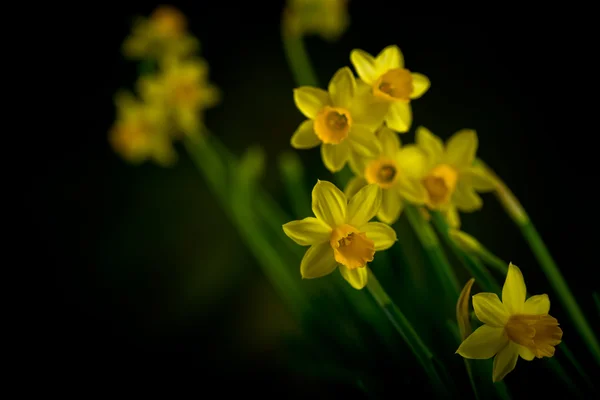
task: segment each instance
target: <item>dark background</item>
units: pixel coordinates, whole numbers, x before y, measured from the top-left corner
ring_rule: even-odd
[[[90,370],[101,368],[108,380],[142,373],[167,375],[176,371],[202,379],[202,391],[218,386],[222,393],[236,392],[242,381],[247,394],[279,394],[286,397],[324,396],[354,390],[296,374],[285,367],[281,335],[298,334],[298,326],[274,292],[183,151],[178,166],[167,170],[150,164],[135,168],[121,160],[108,145],[107,134],[114,117],[112,97],[117,88],[130,87],[136,78],[135,64],[121,59],[120,48],[134,15],[149,15],[155,3],[123,3],[118,7],[98,7],[72,25],[82,45],[75,48],[69,76],[77,88],[75,98],[77,129],[42,142],[57,155],[47,167],[42,189],[51,194],[40,211],[46,263],[53,272],[52,296],[39,307],[52,315],[43,333],[51,357],[67,365],[52,372],[86,378]],[[523,17],[515,20],[495,14],[466,16],[407,15],[394,3],[350,1],[351,27],[336,44],[312,36],[305,41],[322,87],[338,68],[349,64],[349,52],[356,47],[375,54],[389,44],[399,44],[409,69],[427,75],[433,83],[429,93],[413,103],[414,119],[412,131],[400,138],[411,142],[415,126],[424,125],[444,139],[461,128],[476,128],[480,142],[478,155],[496,170],[524,205],[593,325],[599,326],[591,295],[597,287],[592,216],[597,205],[597,167],[594,153],[596,126],[583,122],[590,113],[596,114],[591,86],[590,35],[576,20]],[[202,54],[211,65],[210,79],[224,91],[224,101],[206,114],[207,124],[236,155],[250,145],[259,144],[266,149],[269,165],[264,185],[279,201],[286,202],[275,170],[277,154],[290,149],[289,138],[303,118],[293,105],[292,90],[295,86],[281,45],[279,20],[283,3],[274,2],[269,7],[243,3],[197,2],[193,5],[172,3],[188,16],[191,32],[201,40]],[[522,268],[531,293],[553,293],[519,232],[491,195],[484,195],[485,209],[463,217],[464,230],[476,236],[493,251]],[[321,167],[318,150],[299,152],[314,181],[330,177]],[[586,353],[576,337],[569,344],[587,364]],[[550,312],[564,322],[567,317],[555,301]],[[577,333],[565,331],[565,338]]]

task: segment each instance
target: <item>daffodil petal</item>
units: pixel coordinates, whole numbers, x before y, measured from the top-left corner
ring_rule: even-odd
[[[293,148],[300,149],[309,149],[317,146],[322,142],[316,135],[314,131],[314,121],[309,119],[308,119],[301,123],[293,135],[291,139],[291,144]]]
[[[355,123],[367,126],[372,132],[379,128],[382,124],[390,106],[389,102],[381,101],[374,97],[372,93],[372,87],[361,81],[357,81],[355,94],[350,111],[352,119]]]
[[[346,218],[347,200],[343,193],[334,185],[331,182],[319,180],[313,189],[312,194],[312,210],[316,217],[331,227],[334,228],[344,223]]]
[[[482,208],[483,204],[481,197],[475,192],[473,188],[469,187],[463,182],[459,182],[452,196],[452,201],[455,206],[461,211],[466,212],[472,212]]]
[[[388,225],[384,223],[378,222],[370,222],[361,227],[361,231],[365,232],[368,238],[374,241],[376,251],[381,251],[389,249],[397,240],[397,235],[394,229]]]
[[[494,356],[503,348],[507,345],[508,339],[504,333],[504,328],[493,327],[486,325],[482,325],[466,338],[459,347],[456,353],[467,359],[488,359]]]
[[[358,268],[354,269],[350,269],[340,264],[339,269],[342,276],[352,287],[359,290],[365,287],[367,283],[368,275],[368,271],[366,267]]]
[[[402,53],[397,45],[391,45],[386,47],[376,56],[375,61],[378,72],[382,74],[392,69],[401,68],[404,66],[404,59]]]
[[[385,119],[385,121],[388,127],[399,133],[404,133],[408,132],[412,123],[412,111],[410,103],[399,102],[395,102],[390,105],[387,113]]]
[[[426,189],[420,181],[412,179],[408,179],[404,177],[401,177],[398,182],[398,192],[402,197],[412,203],[418,205],[424,204],[427,199],[428,194]]]
[[[427,92],[431,84],[429,79],[425,75],[418,73],[411,73],[413,84],[413,90],[410,96],[411,99],[417,99]]]
[[[531,361],[535,358],[535,354],[531,350],[524,346],[520,346],[519,349],[519,356],[525,360],[527,361]]]
[[[358,49],[351,50],[350,58],[351,62],[356,70],[359,77],[367,84],[371,85],[380,77],[377,73],[376,65],[374,57],[368,53],[362,50]]]
[[[526,287],[521,270],[510,262],[507,276],[502,291],[502,301],[510,314],[516,314],[521,313],[524,307],[526,296]]]
[[[297,107],[307,118],[314,119],[319,111],[325,106],[330,104],[330,100],[329,93],[321,89],[308,86],[304,86],[294,90],[294,100]]]
[[[378,131],[377,136],[381,144],[383,154],[391,158],[395,158],[400,150],[401,144],[398,134],[389,128],[384,126]]]
[[[352,150],[360,156],[370,157],[375,156],[381,152],[381,144],[380,142],[373,132],[363,125],[356,125],[356,124],[351,127],[348,138],[349,144]]]
[[[543,294],[539,295],[535,295],[526,300],[523,310],[523,314],[537,315],[541,315],[548,314],[550,309],[550,302],[549,298],[547,294]]]
[[[363,176],[367,165],[373,158],[371,157],[365,157],[360,155],[355,152],[351,151],[349,157],[348,161],[350,168],[355,175],[359,176]]]
[[[473,167],[468,168],[461,170],[460,175],[460,179],[470,186],[474,188],[477,192],[488,192],[492,191],[496,189],[498,184],[493,177],[486,173],[484,169],[480,167],[473,166]]]
[[[504,327],[509,317],[506,309],[498,297],[495,293],[480,293],[472,296],[473,307],[477,318],[483,323],[493,327]]]
[[[286,235],[296,242],[298,244],[302,246],[307,246],[322,243],[328,241],[330,238],[332,229],[322,221],[313,217],[307,217],[302,220],[292,221],[283,225],[283,229]]]
[[[343,67],[336,72],[332,78],[328,86],[328,89],[332,103],[336,107],[350,108],[355,94],[356,86],[356,81],[349,67]]]
[[[399,153],[397,153],[396,161],[404,177],[411,179],[420,180],[425,177],[428,171],[428,164],[427,154],[419,147],[413,144],[409,144],[401,148]]]
[[[519,349],[521,346],[513,342],[509,342],[507,346],[500,350],[494,359],[493,368],[493,382],[498,382],[502,380],[509,373],[515,368],[519,355]]]
[[[443,143],[439,137],[435,135],[425,127],[421,126],[417,128],[415,138],[416,143],[427,155],[430,160],[430,162],[435,163],[442,160],[444,152],[444,147]]]
[[[457,132],[448,139],[446,146],[445,162],[453,166],[458,169],[470,167],[473,163],[478,145],[478,138],[476,133],[474,130],[464,129]]]
[[[383,189],[382,192],[382,198],[381,207],[377,214],[377,218],[381,221],[387,224],[392,224],[396,222],[399,217],[401,212],[403,208],[403,203],[399,193],[393,189]]]
[[[333,250],[329,242],[313,245],[312,245],[306,252],[301,262],[301,274],[304,279],[310,279],[322,277],[328,275],[336,268],[337,264],[334,257]]]
[[[339,144],[326,144],[324,143],[321,147],[322,160],[327,169],[332,172],[337,172],[341,170],[344,166],[348,160],[349,156],[350,148],[347,140]]]
[[[349,201],[347,215],[347,223],[359,229],[376,215],[381,206],[381,198],[382,200],[381,188],[376,184],[369,184],[360,189]]]
[[[344,190],[344,194],[345,194],[347,198],[351,198],[362,188],[367,185],[367,181],[362,177],[358,176],[355,176],[348,182]]]

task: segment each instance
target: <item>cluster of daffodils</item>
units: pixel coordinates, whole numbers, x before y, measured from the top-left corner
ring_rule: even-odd
[[[162,6],[157,8],[149,18],[140,18],[136,20],[130,36],[123,43],[123,53],[127,58],[141,61],[145,66],[149,66],[151,70],[140,77],[137,83],[137,96],[127,91],[121,91],[115,96],[116,120],[109,134],[109,140],[115,151],[128,161],[136,165],[149,159],[162,166],[172,165],[178,158],[172,144],[175,140],[186,138],[197,140],[200,136],[203,125],[203,111],[219,102],[220,94],[217,88],[208,82],[208,66],[205,60],[198,56],[199,42],[187,30],[186,17],[178,10],[169,6]]]
[[[482,201],[477,192],[494,190],[494,181],[474,164],[478,142],[476,131],[466,129],[457,132],[445,143],[423,126],[416,129],[416,143],[402,145],[399,135],[408,132],[412,124],[411,101],[424,95],[430,87],[430,81],[425,75],[412,72],[405,68],[403,56],[399,48],[394,45],[385,48],[375,57],[362,50],[352,50],[350,59],[359,77],[356,77],[348,66],[337,71],[329,82],[327,90],[313,87],[301,87],[294,90],[295,105],[306,118],[291,137],[291,145],[297,149],[308,149],[320,146],[323,163],[330,172],[338,172],[347,164],[356,176],[343,189],[344,195],[330,183],[326,193],[321,196],[331,209],[345,208],[365,188],[378,187],[377,201],[363,205],[383,224],[391,225],[397,221],[406,202],[419,207],[425,215],[431,210],[443,212],[452,227],[457,228],[460,224],[458,211],[471,212],[482,208]],[[301,270],[303,278],[320,277],[332,271],[331,265],[323,259],[335,260],[344,276],[355,288],[360,289],[366,285],[366,266],[374,257],[367,249],[382,250],[384,246],[376,246],[372,243],[385,236],[387,245],[393,244],[395,236],[394,230],[380,228],[375,233],[353,225],[352,230],[339,230],[333,221],[326,221],[332,229],[327,239],[331,249],[317,253],[313,250],[307,251]],[[313,220],[291,222],[284,226],[285,233],[300,244],[315,246],[324,237],[321,231],[316,232]],[[313,201],[316,192],[321,193],[324,184],[320,183],[314,188]],[[341,257],[342,252],[350,252],[357,257]],[[365,279],[348,279],[352,276],[359,276]],[[351,274],[343,271],[356,271]]]
[[[294,90],[295,105],[306,118],[291,137],[291,145],[297,149],[320,148],[323,163],[330,172],[338,172],[348,165],[354,175],[343,191],[330,182],[318,181],[312,192],[312,208],[315,216],[283,225],[284,232],[299,245],[309,246],[301,262],[300,271],[303,278],[318,278],[329,274],[337,268],[345,280],[356,289],[363,289],[368,283],[368,263],[373,261],[376,252],[390,248],[398,239],[392,226],[398,219],[406,203],[415,206],[428,218],[430,210],[440,212],[445,218],[454,236],[469,237],[459,231],[460,223],[459,212],[472,212],[482,208],[482,200],[478,193],[493,191],[497,188],[496,180],[476,163],[478,136],[474,130],[464,129],[454,133],[445,143],[422,125],[416,128],[414,144],[402,144],[399,135],[409,131],[412,124],[411,101],[422,97],[431,86],[428,77],[405,68],[403,56],[399,48],[394,45],[385,48],[375,57],[362,50],[352,50],[350,58],[358,77],[346,66],[334,73],[326,90],[314,87],[301,87]],[[457,353],[466,358],[489,358],[495,356],[493,380],[498,381],[514,368],[519,355],[526,360],[551,356],[563,336],[556,319],[548,315],[549,301],[546,295],[534,296],[526,300],[526,290],[521,271],[511,263],[502,294],[503,302],[493,293],[482,293],[473,297],[476,316],[485,324],[464,339]],[[375,217],[380,222],[368,222]]]
[[[434,212],[442,214],[450,228],[448,233],[458,246],[470,250],[482,249],[476,239],[460,231],[460,213],[474,212],[483,206],[479,193],[496,191],[517,217],[525,218],[499,180],[476,159],[479,138],[474,130],[464,129],[455,133],[445,142],[422,125],[415,128],[415,143],[402,143],[400,136],[410,131],[413,124],[411,102],[426,94],[430,87],[429,78],[405,68],[403,55],[397,46],[391,44],[375,56],[356,48],[349,57],[355,72],[348,66],[339,69],[330,80],[327,89],[305,86],[294,89],[293,96],[297,108],[306,118],[291,136],[291,146],[297,149],[320,148],[323,165],[334,174],[347,166],[354,175],[342,190],[329,181],[318,180],[312,191],[312,216],[282,225],[284,233],[299,245],[308,247],[300,263],[301,277],[308,279],[323,277],[338,269],[341,275],[354,289],[361,290],[369,284],[369,266],[378,252],[390,249],[398,239],[393,226],[406,206],[416,207],[427,220]],[[187,31],[187,21],[182,13],[170,6],[159,6],[149,18],[139,18],[123,44],[123,56],[141,62],[144,72],[137,81],[135,92],[121,91],[114,97],[118,115],[108,137],[114,150],[129,162],[136,164],[149,160],[163,166],[173,165],[177,158],[173,142],[182,139],[193,145],[203,145],[204,111],[220,102],[220,93],[208,80],[208,64],[199,55],[199,41]],[[457,317],[463,341],[457,351],[463,358],[484,359],[494,357],[493,380],[500,381],[514,368],[519,357],[527,360],[553,356],[563,334],[557,320],[549,315],[550,303],[547,294],[528,297],[520,269],[510,263],[501,299],[494,293],[480,293],[472,297],[474,312],[483,324],[472,333],[469,304],[472,279],[464,288],[457,305]],[[289,0],[283,14],[283,34],[298,36],[317,34],[328,40],[336,40],[349,25],[346,0]]]

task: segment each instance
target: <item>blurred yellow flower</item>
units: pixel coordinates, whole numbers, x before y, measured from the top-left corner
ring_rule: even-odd
[[[208,66],[205,60],[198,58],[186,60],[171,60],[163,65],[160,72],[155,75],[144,75],[138,82],[138,87],[141,97],[148,103],[164,107],[168,111],[177,131],[192,137],[197,136],[203,119],[202,111],[217,104],[220,99],[220,93],[218,89],[208,82]]]
[[[288,0],[287,5],[284,11],[283,22],[289,33],[294,35],[301,36],[316,34],[320,35],[324,39],[330,41],[335,41],[345,32],[349,24],[350,20],[347,7],[348,0]]]
[[[184,57],[191,54],[199,49],[199,44],[197,40],[187,32],[187,21],[185,16],[178,10],[171,6],[163,5],[156,8],[149,18],[139,18],[135,20],[131,34],[126,38],[123,44],[123,53],[127,58],[136,59],[154,59],[161,60],[173,58]]]
[[[411,99],[416,99],[422,96],[430,87],[430,81],[425,75],[414,73],[404,68],[404,58],[398,46],[392,45],[384,49],[375,57],[360,49],[353,49],[350,55],[350,59],[360,78],[372,88],[372,94],[381,101],[388,104],[389,108],[385,118],[387,126],[400,133],[405,133],[410,129],[412,122],[412,111],[410,103]]]
[[[389,249],[396,240],[396,232],[386,224],[375,222],[368,222],[378,213],[381,203],[381,189],[375,184],[365,186],[349,200],[335,185],[326,181],[318,181],[312,192],[312,209],[316,217],[310,217],[283,225],[284,233],[299,245],[310,246],[303,257],[300,268],[302,277],[307,279],[322,277],[331,273],[338,267],[345,280],[356,289],[362,289],[367,283],[368,272],[366,265],[374,259],[374,252]]]
[[[120,92],[115,97],[115,102],[117,109],[117,118],[109,133],[109,141],[116,152],[126,160],[134,164],[139,164],[149,159],[162,166],[170,166],[176,161],[177,156],[172,146],[171,138],[168,133],[167,117],[162,108],[149,105],[141,102],[134,98],[130,93]]]
[[[348,160],[352,153],[362,156],[375,156],[380,150],[380,144],[375,136],[374,132],[382,122],[385,110],[368,101],[349,68],[345,67],[338,70],[329,83],[327,91],[317,88],[306,86],[301,87],[294,90],[294,100],[297,107],[308,119],[301,123],[291,138],[291,145],[297,149],[308,149],[321,145],[322,158],[325,165],[330,172],[336,172],[342,169]]]
[[[563,333],[556,319],[549,315],[550,301],[546,294],[533,296],[526,300],[526,288],[521,270],[511,263],[502,291],[502,303],[495,293],[479,293],[473,297],[473,305],[476,316],[484,324],[465,339],[457,350],[457,354],[470,359],[487,359],[495,356],[493,368],[493,381],[497,382],[501,380],[515,368],[519,356],[530,362],[533,358],[552,357],[555,352],[555,347],[561,342]]]
[[[356,158],[349,163],[358,176],[349,181],[345,189],[345,193],[349,198],[365,185],[374,183],[382,188],[382,204],[377,216],[380,221],[392,225],[400,216],[403,206],[403,199],[418,205],[423,205],[427,197],[427,193],[420,179],[423,174],[422,169],[425,165],[425,155],[422,150],[412,144],[402,147],[397,134],[387,127],[383,126],[378,130],[377,135],[382,145],[382,152],[375,158]]]
[[[478,145],[476,131],[464,129],[454,134],[447,142],[445,146],[439,138],[423,127],[418,127],[416,134],[416,143],[427,155],[427,164],[422,180],[428,194],[425,204],[432,210],[439,210],[449,212],[454,205],[461,212],[472,212],[482,207],[482,201],[477,192],[491,191],[495,189],[495,184],[481,168],[474,165],[475,155]]]

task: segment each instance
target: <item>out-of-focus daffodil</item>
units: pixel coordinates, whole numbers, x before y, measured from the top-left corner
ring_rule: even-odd
[[[197,40],[187,32],[187,21],[185,16],[177,9],[171,6],[164,5],[156,8],[149,18],[138,18],[134,23],[131,34],[127,37],[123,44],[123,54],[127,57],[133,59],[151,59],[162,60],[174,58],[186,57],[199,49],[199,44]]]
[[[302,36],[316,34],[329,41],[336,41],[346,30],[350,21],[347,4],[349,0],[288,0],[286,8],[284,12],[283,21],[287,30],[293,35]]]
[[[341,171],[353,152],[359,156],[374,156],[382,150],[374,132],[382,122],[385,110],[375,104],[370,103],[362,93],[351,71],[347,66],[337,71],[328,85],[328,91],[308,86],[301,87],[294,90],[294,100],[297,107],[308,119],[301,123],[291,138],[291,145],[297,149],[308,149],[321,145],[322,158],[325,165],[331,172]]]
[[[430,88],[430,81],[425,75],[412,72],[404,68],[404,58],[398,46],[392,45],[385,48],[375,57],[360,49],[353,49],[350,55],[350,59],[360,78],[371,87],[373,96],[382,102],[389,104],[385,119],[387,126],[400,133],[405,133],[410,129],[412,122],[412,111],[410,101],[420,97]]]
[[[533,296],[526,300],[526,287],[520,269],[511,263],[508,272],[502,291],[502,302],[495,293],[479,293],[473,297],[473,305],[476,316],[484,324],[467,337],[456,352],[467,359],[487,359],[495,356],[493,370],[493,381],[497,382],[501,380],[515,368],[519,356],[524,359],[530,361],[534,358],[552,357],[555,352],[555,347],[561,342],[563,333],[556,319],[549,315],[550,301],[546,294]]]
[[[365,186],[349,200],[335,185],[326,181],[318,181],[312,192],[312,207],[315,217],[310,217],[283,225],[283,229],[287,236],[302,246],[310,246],[302,260],[300,270],[303,278],[317,278],[330,274],[338,267],[343,278],[357,289],[362,289],[367,283],[368,272],[366,265],[374,259],[374,252],[389,249],[396,240],[396,232],[387,225],[379,222],[368,222],[378,213],[381,203],[381,188],[374,184]]]
[[[475,154],[478,146],[476,131],[464,129],[454,134],[447,142],[445,146],[439,138],[423,127],[418,127],[416,134],[416,143],[427,155],[427,165],[422,180],[428,194],[426,204],[431,210],[438,210],[450,213],[453,206],[463,212],[472,212],[482,207],[482,200],[477,193],[495,190],[495,184],[481,168],[474,165]],[[449,224],[455,228],[459,224]]]
[[[409,145],[402,147],[397,134],[383,125],[376,134],[382,145],[382,152],[375,158],[359,158],[351,160],[351,165],[357,176],[349,181],[345,189],[345,194],[350,197],[367,184],[376,184],[382,188],[382,205],[376,217],[381,221],[388,224],[393,224],[400,216],[403,206],[403,199],[418,205],[423,205],[427,197],[427,193],[420,179],[423,174],[422,168],[426,165],[425,155],[422,150],[414,145]]]
[[[130,93],[120,92],[115,97],[115,102],[117,109],[117,118],[109,133],[109,140],[114,150],[126,160],[134,164],[139,164],[150,159],[162,166],[172,165],[177,159],[168,131],[167,117],[162,108],[146,104],[136,100]]]
[[[138,82],[140,95],[146,102],[164,107],[168,111],[176,130],[190,136],[197,136],[203,118],[202,111],[217,104],[220,99],[220,93],[218,89],[208,82],[208,66],[205,60],[198,58],[186,60],[172,60],[165,63],[159,74],[142,76]]]

